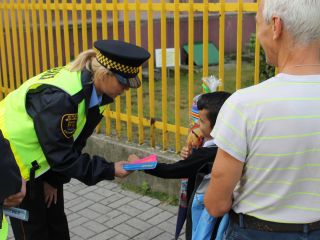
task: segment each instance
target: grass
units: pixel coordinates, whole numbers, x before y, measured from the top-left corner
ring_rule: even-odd
[[[149,196],[149,197],[157,199],[163,203],[167,203],[168,204],[177,206],[179,204],[179,200],[177,196],[169,195],[165,193],[162,192],[152,191],[149,185],[145,180],[140,187],[129,183],[122,183],[121,186],[122,188],[139,194],[145,196]]]

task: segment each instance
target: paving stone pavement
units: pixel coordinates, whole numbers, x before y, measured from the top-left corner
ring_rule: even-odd
[[[144,196],[122,189],[117,183],[109,181],[103,181],[94,186],[89,187],[76,180],[73,180],[64,186],[65,208],[68,220],[71,240],[106,240],[110,239],[115,240],[125,240],[129,239],[138,240],[169,240],[174,239],[175,226],[178,207],[161,203],[159,200]],[[14,240],[11,228],[9,234],[9,240]],[[184,235],[185,229],[183,229],[179,240],[184,239]]]

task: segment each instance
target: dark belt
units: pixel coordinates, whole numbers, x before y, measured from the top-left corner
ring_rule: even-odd
[[[230,213],[230,219],[232,223],[236,223],[237,224],[241,227],[260,231],[271,232],[303,232],[307,233],[315,230],[319,230],[320,228],[320,221],[304,224],[279,223],[262,220],[251,216],[242,214],[238,214],[231,210]]]

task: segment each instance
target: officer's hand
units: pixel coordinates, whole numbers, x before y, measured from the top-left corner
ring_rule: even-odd
[[[128,162],[132,162],[138,160],[139,159],[135,154],[131,154],[130,156],[129,154],[128,161]]]
[[[4,204],[2,204],[6,207],[12,207],[16,206],[20,204],[24,198],[26,194],[26,182],[23,178],[22,181],[21,191],[15,194],[10,196],[4,200]]]
[[[127,171],[123,169],[123,164],[128,163],[124,161],[118,161],[120,162],[115,162],[114,164],[115,172],[115,176],[121,178],[125,177],[132,173],[132,171]]]
[[[56,204],[57,202],[57,189],[51,186],[51,185],[44,181],[44,193],[45,203],[47,204],[47,208],[51,208],[50,207],[52,203]]]

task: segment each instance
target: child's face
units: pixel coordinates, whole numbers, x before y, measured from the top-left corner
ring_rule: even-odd
[[[206,139],[210,139],[212,138],[210,134],[212,130],[209,119],[207,118],[208,112],[208,110],[204,109],[199,111],[199,121],[200,129],[203,135]]]

